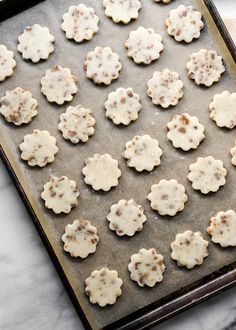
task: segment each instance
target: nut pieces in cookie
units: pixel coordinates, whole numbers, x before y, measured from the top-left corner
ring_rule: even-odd
[[[16,66],[16,62],[14,58],[14,54],[13,51],[8,50],[7,47],[1,44],[0,45],[0,82],[5,80],[6,78],[11,76],[13,73]]]
[[[131,20],[132,19],[137,19],[138,17],[138,13],[141,8],[141,4],[139,0],[103,0],[103,5],[105,8],[105,13],[107,17],[111,17],[114,23],[120,23],[128,24]]]

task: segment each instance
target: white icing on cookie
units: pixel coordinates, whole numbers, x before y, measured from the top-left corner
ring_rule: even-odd
[[[11,76],[13,73],[16,66],[16,62],[14,58],[14,54],[13,51],[8,50],[7,47],[1,44],[0,45],[0,82],[5,80],[6,78]]]
[[[121,22],[125,24],[129,23],[132,19],[137,19],[138,17],[138,13],[141,8],[141,4],[139,0],[103,0],[103,5],[105,8],[105,12],[106,16],[111,17],[112,19],[115,23],[119,23]]]

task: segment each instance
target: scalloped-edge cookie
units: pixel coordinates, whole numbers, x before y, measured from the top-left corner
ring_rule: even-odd
[[[218,191],[220,187],[227,183],[225,178],[227,174],[227,170],[225,169],[221,160],[217,160],[210,156],[205,157],[198,157],[196,162],[189,166],[189,173],[187,177],[192,183],[193,189],[202,191],[200,193],[206,194],[210,192],[214,192]]]
[[[86,166],[81,170],[84,176],[84,180],[86,184],[91,185],[94,190],[102,190],[107,192],[113,187],[118,186],[118,180],[121,175],[121,172],[118,166],[118,161],[112,158],[110,154],[104,153],[106,154],[100,154],[96,153],[91,157],[87,158],[85,161]]]
[[[84,143],[88,141],[89,137],[93,135],[95,131],[94,126],[96,122],[92,114],[91,110],[84,108],[81,104],[76,106],[69,106],[66,110],[66,112],[60,115],[60,122],[58,128],[62,133],[64,138],[70,141],[75,144],[80,142],[80,141],[84,142]]]
[[[85,6],[84,4],[80,4],[76,6],[70,6],[68,10],[63,16],[63,22],[61,25],[62,30],[66,32],[66,37],[69,39],[74,39],[78,43],[79,43],[85,40],[91,40],[93,37],[99,30],[98,23],[99,25],[99,19],[95,12],[93,8]]]
[[[223,248],[231,246],[231,247],[235,247],[236,245],[236,215],[235,211],[231,210],[226,210],[228,211],[224,211],[218,212],[216,216],[211,218],[209,227],[207,229],[208,234],[211,235],[211,240],[215,243],[216,243],[220,244]]]
[[[139,11],[141,8],[141,4],[139,0],[121,0],[123,1],[117,0],[103,0],[103,5],[105,8],[105,15],[108,17],[112,18],[113,22],[116,23],[122,23],[127,24],[133,19],[137,19],[138,17]]]
[[[236,125],[236,93],[230,93],[229,91],[225,91],[220,94],[215,94],[212,101],[209,106],[210,114],[210,118],[215,121],[217,126],[220,127],[226,127],[230,129],[234,128]]]
[[[115,231],[118,236],[128,235],[129,236],[133,236],[137,232],[141,231],[143,229],[143,225],[146,220],[146,216],[145,216],[143,207],[137,204],[133,199],[127,200],[121,199],[117,204],[113,204],[110,209],[110,213],[107,215],[107,219],[109,222],[109,228],[114,231]]]
[[[179,115],[175,115],[172,119],[167,125],[168,130],[167,137],[172,143],[175,148],[180,148],[185,151],[192,149],[196,149],[199,145],[205,138],[204,132],[205,128],[199,121],[197,117],[191,116],[187,113],[184,113]]]
[[[185,187],[174,179],[168,180],[162,179],[159,183],[151,186],[151,191],[146,198],[151,202],[150,205],[152,209],[157,211],[161,215],[165,215],[174,216],[178,212],[183,210],[188,198],[185,192]]]
[[[146,170],[147,171],[152,171],[154,167],[159,166],[161,162],[161,157],[163,153],[159,145],[159,141],[150,137],[149,135],[145,135],[141,136],[136,135],[132,140],[127,142],[125,146],[125,150],[121,156],[126,159],[128,167],[133,167],[139,172]]]
[[[221,78],[221,74],[225,71],[225,68],[222,61],[222,57],[218,55],[215,50],[210,50],[202,49],[195,53],[191,54],[190,59],[186,66],[188,75],[189,78],[193,80],[198,85],[204,85],[209,88],[214,82],[218,82]]]
[[[93,304],[97,304],[101,307],[105,307],[107,305],[114,305],[117,299],[122,293],[121,287],[124,282],[119,278],[117,270],[110,270],[106,267],[104,267],[99,270],[92,271],[91,275],[85,281],[85,292],[88,296],[91,303]]]
[[[45,201],[45,205],[48,209],[52,209],[55,214],[64,213],[69,213],[73,207],[78,206],[78,198],[80,194],[75,181],[69,179],[65,176],[57,177],[52,175],[49,182],[47,182],[44,186],[43,192],[41,194],[41,198]]]
[[[231,157],[232,155],[231,161],[232,165],[236,166],[236,140],[235,143],[234,148],[233,146],[230,150]]]
[[[191,269],[197,265],[201,265],[206,257],[208,256],[208,251],[207,249],[209,242],[203,239],[201,232],[193,232],[190,230],[186,230],[185,232],[177,234],[175,238],[175,241],[171,243],[171,250],[172,248],[171,258],[177,262],[178,266],[182,267],[186,267],[189,269]]]
[[[16,67],[16,62],[14,58],[14,52],[10,50],[8,50],[6,46],[1,44],[0,45],[0,82],[5,80],[6,78],[11,76],[14,72],[14,68]]]
[[[184,95],[183,88],[184,85],[182,80],[180,80],[177,72],[172,72],[167,68],[161,71],[155,71],[152,78],[148,81],[147,85],[148,87],[147,91],[147,95],[152,99],[152,104],[159,105],[163,108],[168,108],[171,104],[171,106],[175,106],[178,102]]]
[[[61,106],[65,101],[69,102],[73,99],[73,95],[77,93],[78,89],[77,84],[78,86],[78,79],[72,74],[70,69],[61,67],[60,65],[56,65],[52,68],[47,70],[45,76],[41,80],[41,91],[46,97],[49,102],[54,102]]]
[[[169,16],[165,22],[167,26],[167,30],[168,34],[174,37],[176,41],[180,42],[181,41],[186,41],[184,42],[189,43],[194,39],[200,38],[200,33],[204,26],[201,13],[192,6],[187,6],[181,5],[175,9],[173,9],[169,12]]]
[[[25,28],[23,32],[18,38],[19,43],[17,49],[22,55],[23,59],[30,60],[35,64],[41,60],[46,60],[49,56],[54,50],[54,43],[55,39],[53,35],[52,35],[47,27],[43,27],[38,24],[34,24],[33,26],[29,26]]]
[[[120,71],[122,67],[120,60],[119,55],[112,51],[111,47],[97,47],[92,51],[88,52],[85,63],[84,64],[84,68],[86,72],[86,77],[91,80],[96,84],[101,84],[110,85],[112,81],[118,79]]]
[[[158,59],[160,57],[160,53],[163,51],[164,47],[162,43],[162,39],[161,35],[157,33],[151,28],[145,28],[141,26],[136,30],[130,32],[128,39],[125,43],[125,47],[127,48],[127,56],[133,59],[135,63],[140,64],[140,63],[149,64],[153,61]]]
[[[96,252],[96,247],[99,241],[99,237],[98,236],[96,227],[91,225],[90,221],[82,219],[75,219],[72,224],[67,224],[65,228],[65,232],[62,237],[62,241],[64,242],[64,247],[63,247],[65,251],[70,253],[71,257],[75,257],[86,258],[90,254]]]
[[[33,118],[37,115],[38,111],[38,104],[37,100],[33,98],[31,92],[23,89],[20,87],[16,87],[15,89],[10,91],[6,91],[6,94],[0,100],[1,105],[0,112],[4,117],[6,121],[12,123],[17,126],[31,122]]]
[[[148,249],[141,248],[138,253],[131,256],[131,261],[128,265],[128,267],[130,274],[132,280],[137,282],[140,287],[144,287],[145,285],[149,287],[154,287],[155,284],[163,280],[163,274],[165,270],[165,266],[163,262],[163,256],[157,252],[154,248]]]
[[[19,146],[21,153],[21,158],[26,161],[27,161],[29,166],[36,166],[43,167],[50,163],[51,163],[55,160],[55,156],[58,152],[58,148],[56,144],[56,137],[51,136],[49,132],[45,130],[41,131],[35,128],[32,133],[25,135],[23,141]]]

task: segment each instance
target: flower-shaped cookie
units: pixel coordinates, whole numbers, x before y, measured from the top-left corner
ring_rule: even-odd
[[[33,98],[31,92],[24,90],[18,86],[15,90],[7,91],[5,96],[3,96],[0,100],[1,103],[0,112],[4,117],[7,122],[11,122],[17,126],[31,122],[32,118],[36,116],[38,112],[37,110],[38,104],[37,100]]]
[[[115,23],[119,23],[121,22],[125,24],[129,23],[132,19],[137,19],[138,17],[138,13],[141,8],[141,4],[139,0],[103,0],[103,5],[105,8],[105,12],[106,16],[111,17],[112,19]]]
[[[82,172],[85,177],[84,179],[85,183],[91,185],[94,190],[98,190],[109,191],[113,187],[118,186],[118,180],[121,175],[121,172],[118,166],[118,161],[112,158],[110,154],[99,154],[95,153],[92,157],[87,158],[85,161],[86,166],[83,168]]]
[[[45,76],[41,80],[41,91],[46,97],[49,102],[54,102],[60,105],[67,101],[71,101],[73,97],[73,94],[76,94],[78,90],[77,83],[78,85],[78,79],[72,74],[70,69],[66,68],[62,68],[61,66],[57,65],[52,68],[47,70]]]
[[[104,307],[109,304],[111,305],[115,303],[117,299],[122,293],[121,287],[123,282],[118,276],[118,272],[115,270],[110,270],[106,267],[99,270],[94,270],[91,274],[85,281],[86,289],[85,287],[85,292],[89,297],[90,302],[94,304],[98,304],[100,307]]]
[[[41,198],[45,201],[45,205],[48,209],[52,209],[54,213],[58,214],[63,212],[64,213],[69,213],[74,206],[78,205],[78,198],[80,194],[75,181],[69,179],[65,176],[58,177],[54,176],[51,176],[50,181],[45,184],[43,192],[41,194]]]
[[[60,122],[58,128],[62,133],[64,138],[69,140],[73,143],[78,143],[79,141],[86,142],[88,141],[89,137],[93,135],[95,131],[94,128],[95,122],[96,122],[90,110],[85,108],[79,105],[73,107],[69,106],[66,111],[66,112],[60,115]]]
[[[235,142],[235,146],[231,148],[230,153],[232,157],[231,159],[231,163],[235,166],[236,166],[236,140]]]
[[[168,69],[164,69],[163,71],[159,72],[160,71],[155,71],[152,78],[148,81],[147,85],[148,87],[147,91],[147,95],[152,99],[152,103],[156,105],[160,105],[162,108],[166,108],[170,106],[175,106],[178,102],[183,96],[183,81],[179,79],[179,76],[177,72],[172,72]]]
[[[207,157],[199,157],[196,162],[189,166],[189,173],[187,177],[192,183],[193,189],[202,191],[200,193],[206,194],[210,192],[215,192],[219,190],[220,186],[223,186],[226,182],[225,177],[228,171],[224,167],[222,161],[214,159],[211,155]]]
[[[8,50],[7,47],[1,44],[0,45],[0,82],[5,80],[6,78],[11,76],[13,73],[16,66],[16,62],[14,58],[14,54],[13,51]]]
[[[68,224],[65,228],[65,232],[62,237],[62,241],[64,242],[64,251],[69,252],[72,257],[77,257],[86,258],[90,254],[96,252],[96,245],[98,244],[99,240],[96,227],[91,225],[90,221],[86,220],[74,220],[73,224]]]
[[[68,12],[63,15],[63,22],[61,26],[62,30],[64,30],[68,39],[73,39],[79,43],[85,40],[91,40],[96,32],[97,33],[99,29],[98,25],[99,19],[97,15],[95,15],[94,9],[90,7],[86,7],[83,3],[78,5],[69,7]]]
[[[148,135],[141,136],[136,136],[130,141],[126,142],[125,150],[122,155],[127,160],[127,164],[129,167],[133,167],[139,172],[144,170],[148,171],[152,171],[154,167],[160,165],[161,161],[160,159],[162,154],[162,150],[159,146],[158,140],[152,138]]]
[[[50,134],[47,130],[42,131],[35,129],[32,134],[28,134],[24,136],[24,140],[19,146],[21,152],[21,158],[29,163],[27,164],[31,166],[36,166],[43,167],[47,165],[48,163],[52,163],[55,159],[55,155],[56,155],[58,151],[58,147],[56,145],[56,138],[50,135]]]

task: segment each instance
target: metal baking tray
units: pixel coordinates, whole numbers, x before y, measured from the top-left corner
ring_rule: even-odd
[[[236,80],[235,47],[211,0],[191,0],[181,1],[186,5],[191,4],[203,14],[205,26],[201,38],[188,45],[176,42],[167,35],[164,20],[168,15],[168,11],[180,4],[179,0],[167,5],[158,4],[151,0],[142,1],[142,8],[138,19],[125,26],[115,24],[105,16],[101,1],[91,0],[83,0],[84,4],[93,6],[100,19],[100,32],[89,42],[78,44],[67,40],[60,28],[62,15],[74,1],[53,0],[43,2],[1,23],[0,28],[1,43],[15,51],[17,64],[14,75],[0,84],[0,96],[4,95],[7,90],[18,86],[30,90],[39,103],[39,114],[29,125],[14,127],[1,119],[0,126],[1,156],[60,276],[86,329],[143,329],[152,326],[189,307],[219,292],[236,284],[236,253],[234,248],[223,249],[213,243],[209,244],[209,255],[201,266],[189,271],[178,267],[170,257],[170,245],[177,233],[187,229],[200,230],[205,238],[211,240],[206,232],[210,217],[219,211],[235,208],[236,192],[236,179],[235,170],[230,162],[229,150],[234,143],[236,132],[218,128],[209,117],[208,105],[214,94],[226,90],[235,91]],[[85,144],[73,145],[64,140],[57,128],[59,116],[69,105],[58,106],[48,103],[40,91],[40,79],[48,68],[58,64],[69,68],[80,78],[79,91],[70,104],[75,105],[79,103],[93,110],[97,122],[95,135]],[[186,177],[189,164],[195,161],[198,156],[205,156],[210,154],[223,161],[228,170],[227,183],[217,193],[204,196],[193,190]],[[147,133],[159,140],[164,153],[161,165],[150,173],[138,173],[127,167],[121,156],[125,143],[135,135]],[[159,216],[151,210],[146,197],[152,184],[163,178],[174,178],[185,185],[189,199],[183,212],[172,218]],[[84,165],[84,159],[96,152],[101,153],[108,152],[119,161],[122,175],[118,186],[107,193],[94,192],[84,182],[81,171]],[[206,128],[206,139],[196,151],[185,153],[174,149],[166,137],[166,123],[176,114],[185,111],[198,116]],[[115,305],[103,308],[90,304],[84,292],[84,281],[92,271],[103,266],[117,270],[124,282],[122,295]],[[83,260],[73,259],[63,252],[61,238],[66,224],[77,218],[88,218],[98,229],[100,240],[96,253]],[[123,67],[119,79],[108,87],[96,86],[85,77],[83,65],[87,52],[93,49],[98,45],[112,47],[120,56]],[[43,185],[48,181],[50,174],[65,175],[77,182],[81,192],[78,206],[67,215],[55,215],[45,208],[40,196]],[[165,48],[159,60],[148,66],[139,66],[128,59],[123,45],[130,31],[135,29],[140,25],[152,27],[162,35]],[[59,149],[55,162],[42,169],[31,168],[21,160],[18,146],[24,135],[36,128],[49,130],[51,134],[57,138]],[[110,206],[122,198],[133,198],[144,206],[147,220],[142,231],[131,238],[120,238],[109,230],[106,219]],[[165,257],[166,269],[163,282],[152,288],[141,288],[130,279],[127,267],[129,257],[143,247],[147,248],[154,247]],[[138,120],[128,127],[116,127],[105,117],[103,105],[109,92],[120,86],[127,87],[131,86],[141,97],[143,107]],[[18,36],[25,26],[35,23],[47,26],[56,38],[56,50],[48,59],[35,65],[23,60],[16,50]],[[154,71],[165,67],[178,72],[184,83],[184,97],[176,107],[166,110],[154,106],[146,94],[146,82],[151,78]],[[202,48],[213,48],[223,57],[226,69],[220,82],[207,89],[197,86],[187,77],[185,66],[191,53]]]

